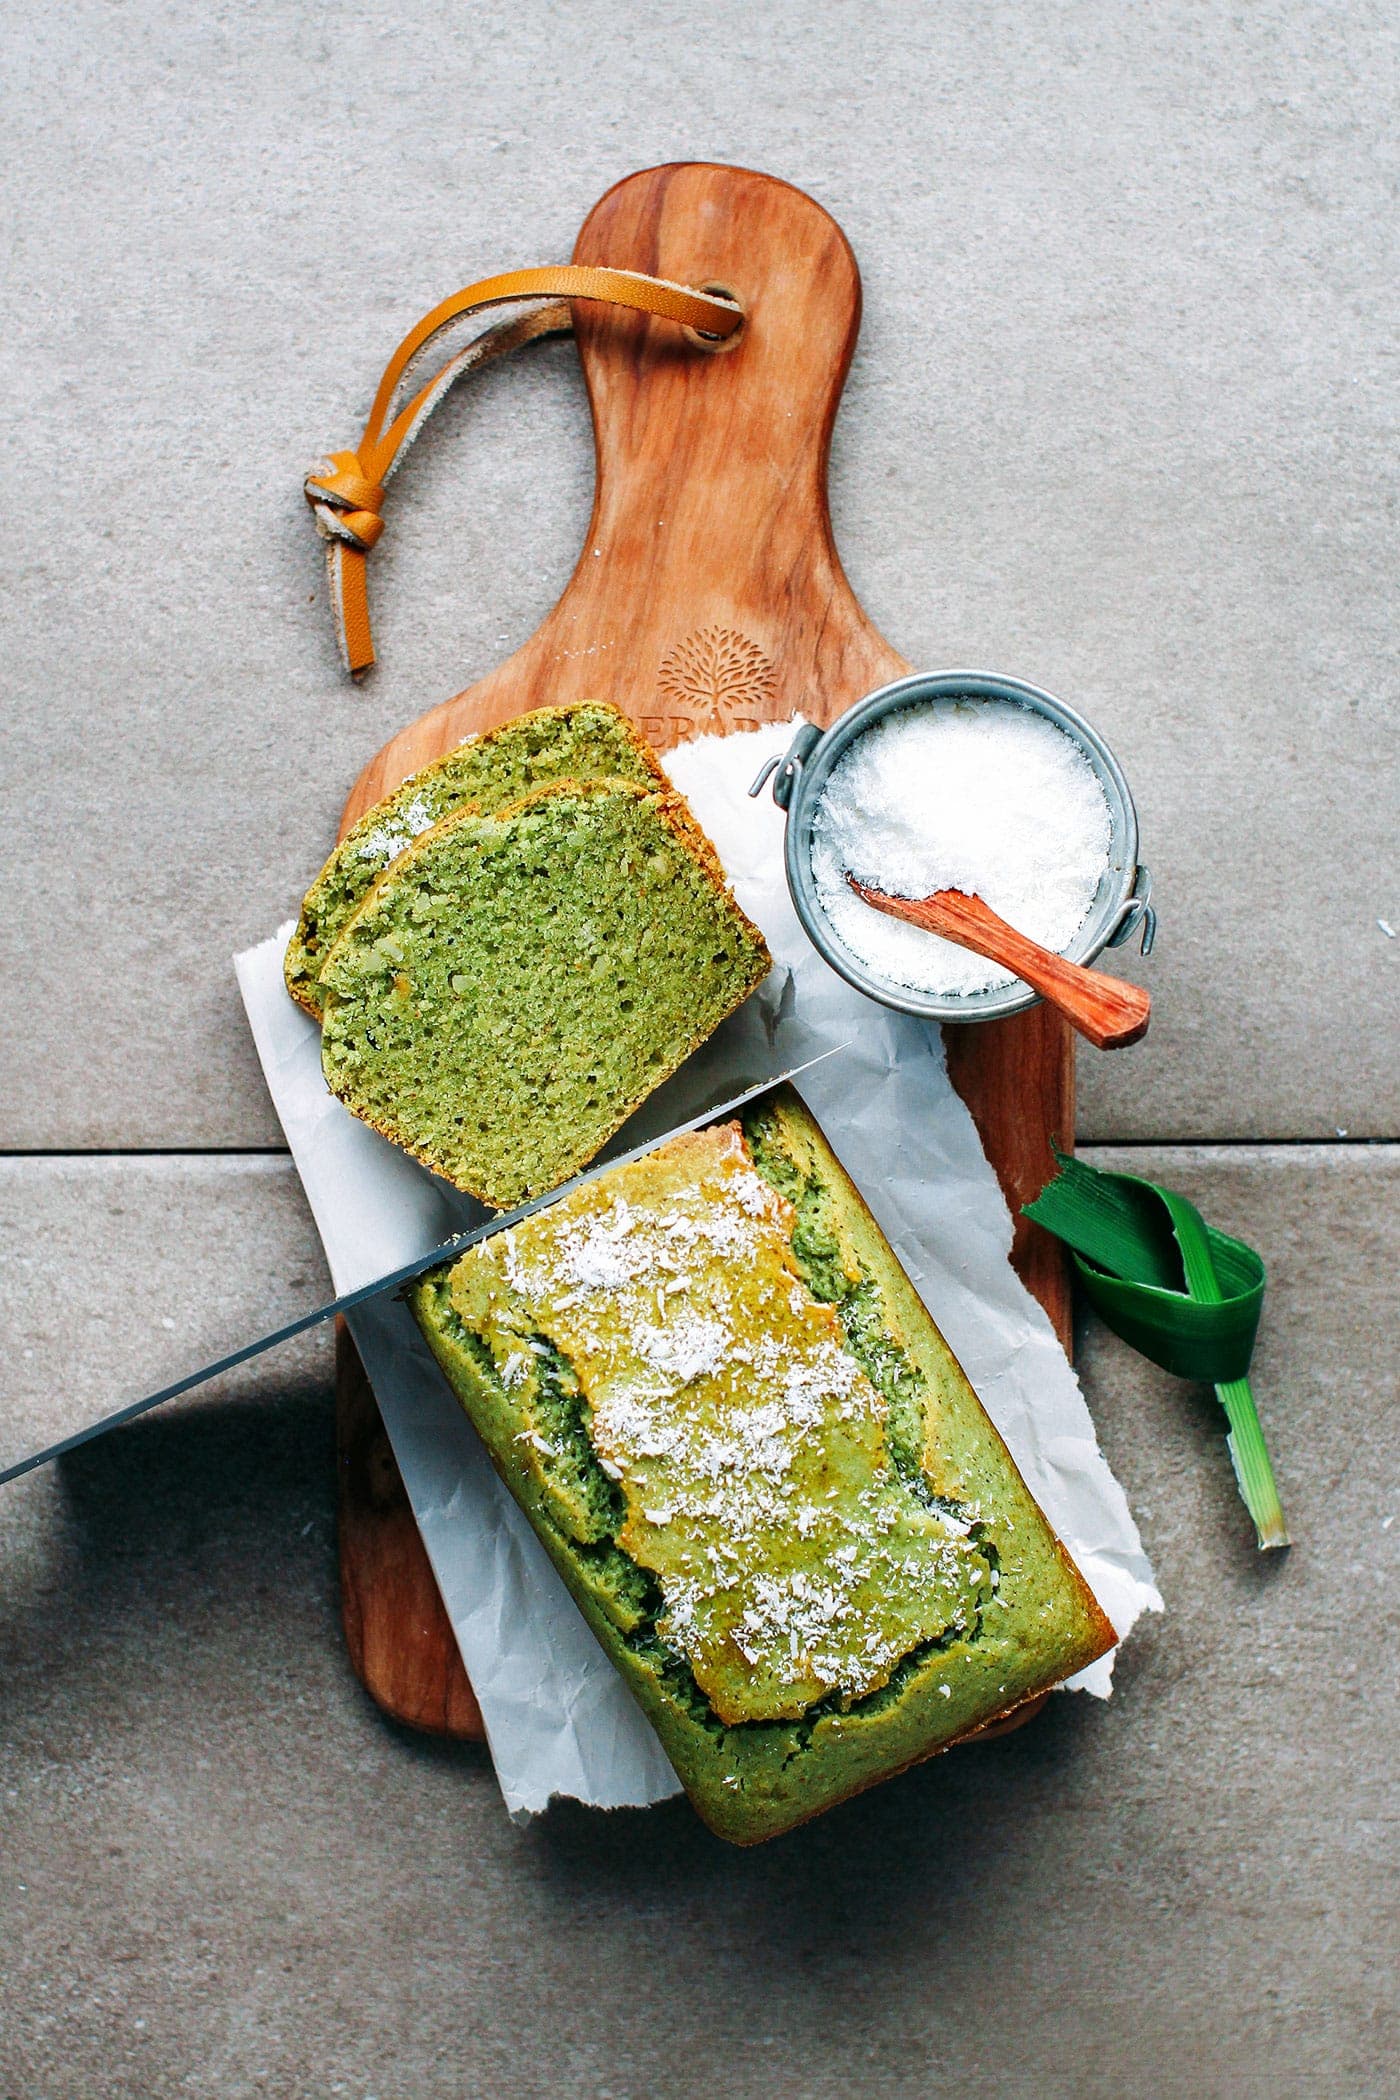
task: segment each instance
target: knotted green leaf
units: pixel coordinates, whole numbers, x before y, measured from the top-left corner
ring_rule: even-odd
[[[1230,1448],[1241,1493],[1255,1521],[1260,1546],[1283,1546],[1289,1542],[1247,1375],[1263,1303],[1266,1270],[1255,1249],[1207,1225],[1187,1198],[1138,1177],[1104,1172],[1057,1152],[1058,1174],[1023,1212],[1069,1246],[1085,1295],[1110,1327],[1140,1353],[1176,1375],[1215,1385],[1231,1426]]]

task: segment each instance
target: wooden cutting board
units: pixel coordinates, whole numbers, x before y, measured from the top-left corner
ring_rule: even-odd
[[[396,735],[361,774],[344,811],[343,830],[406,777],[462,740],[532,707],[586,699],[615,703],[662,749],[700,733],[748,729],[798,712],[824,726],[864,694],[914,668],[874,628],[855,599],[833,545],[825,485],[830,433],[860,324],[860,274],[841,228],[807,195],[771,177],[716,165],[679,163],[635,175],[614,186],[588,216],[573,253],[575,262],[628,268],[737,295],[747,316],[737,336],[717,348],[661,319],[578,302],[576,336],[592,409],[598,461],[593,512],[582,554],[561,600],[528,642],[496,670]],[[482,1724],[368,1384],[345,1332],[340,1333],[339,1476],[341,1585],[345,1627],[355,1669],[377,1703],[401,1721],[454,1736],[480,1736]],[[1066,1025],[1043,1005],[1008,1021],[946,1031],[952,1079],[971,1110],[1016,1218],[1013,1261],[1069,1343],[1069,1280],[1057,1244],[1018,1214],[1052,1172],[1051,1138],[1069,1145],[1073,1134],[1073,1042]]]

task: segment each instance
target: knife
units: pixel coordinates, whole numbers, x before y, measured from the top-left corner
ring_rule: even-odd
[[[618,1155],[604,1160],[543,1195],[447,1239],[420,1256],[269,1331],[138,1400],[122,1406],[103,1417],[0,1471],[0,1485],[10,1482],[279,1345],[408,1282],[442,1262],[454,1259],[474,1246],[524,1220],[605,1173],[648,1155],[673,1139],[733,1115],[759,1097],[793,1080],[851,1045],[843,1044],[831,1047],[782,1072],[765,1077],[715,1105]]]

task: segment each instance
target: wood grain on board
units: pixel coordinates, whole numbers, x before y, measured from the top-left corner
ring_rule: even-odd
[[[593,304],[575,304],[576,336],[592,408],[597,456],[594,508],[578,565],[556,608],[506,663],[399,732],[363,771],[345,808],[342,831],[410,774],[460,742],[529,708],[583,699],[613,702],[662,749],[701,733],[744,730],[800,713],[824,726],[864,694],[913,668],[876,630],[858,605],[834,550],[825,488],[829,437],[859,327],[861,283],[843,232],[811,198],[770,176],[708,164],[676,164],[629,177],[609,191],[584,223],[573,260],[638,270],[738,296],[747,317],[737,336],[713,348],[670,322]],[[481,1722],[371,1395],[347,1335],[342,1337],[340,1387],[340,1549],[347,1635],[355,1668],[375,1699],[398,1718],[447,1735],[479,1736]],[[950,1071],[977,1124],[1016,1218],[1013,1261],[1068,1343],[1069,1285],[1059,1246],[1018,1214],[1052,1172],[1051,1139],[1073,1139],[1073,1045],[1067,1025],[1043,1005],[1009,1021],[947,1031]]]

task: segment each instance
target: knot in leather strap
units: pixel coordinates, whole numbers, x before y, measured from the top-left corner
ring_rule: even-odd
[[[364,474],[357,453],[341,452],[322,460],[305,479],[304,492],[322,538],[338,541],[364,552],[374,546],[384,530],[381,512],[384,490],[382,483],[374,483]]]
[[[734,300],[630,271],[567,265],[511,272],[473,284],[440,304],[402,340],[384,372],[358,448],[323,457],[305,478],[304,493],[326,546],[331,595],[343,658],[353,676],[369,668],[375,660],[365,584],[365,556],[382,535],[384,486],[430,415],[458,378],[493,358],[542,335],[572,331],[572,299],[595,300],[637,310],[689,327],[712,340],[724,340],[740,326],[744,312]],[[390,419],[400,387],[412,363],[444,328],[471,311],[524,300],[534,302],[528,311],[486,330],[458,352]]]

